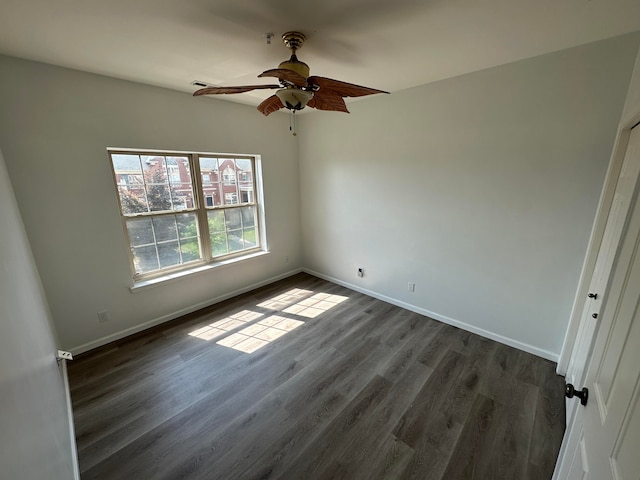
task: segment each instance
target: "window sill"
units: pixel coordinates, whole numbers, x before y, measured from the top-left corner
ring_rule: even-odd
[[[195,274],[235,264],[247,260],[263,256],[268,254],[268,251],[260,251],[242,256],[206,264],[172,273],[149,279],[137,281],[130,287],[130,291],[134,293],[180,279]]]

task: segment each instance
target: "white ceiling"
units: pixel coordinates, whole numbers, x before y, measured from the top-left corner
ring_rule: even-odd
[[[312,73],[394,92],[406,88],[610,37],[640,30],[640,0],[297,0],[0,0],[0,53],[189,92],[196,90],[190,83],[195,79],[218,85],[235,85],[272,83],[272,79],[257,79],[256,75],[288,58],[288,52],[279,36],[287,30],[298,30],[307,35],[307,42],[298,53],[299,58],[310,65]],[[256,105],[269,94],[259,91],[220,98]],[[274,32],[277,38],[268,46],[263,37],[266,32]]]

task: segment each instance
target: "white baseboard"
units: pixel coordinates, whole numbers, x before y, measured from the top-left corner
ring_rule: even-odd
[[[392,304],[476,334],[555,362],[558,362],[558,355],[554,353],[474,326],[402,301],[384,295],[358,286],[307,268],[298,268],[282,274],[215,297],[143,323],[78,346],[69,349],[74,356],[99,347],[177,318],[258,288],[283,279],[301,272],[305,272],[326,280]]]
[[[558,354],[497,334],[451,318],[384,295],[318,272],[303,267],[302,271],[367,295],[428,317],[498,342],[549,360],[557,363],[559,358]]]
[[[83,344],[69,349],[74,356],[99,347],[169,321],[236,296],[294,275],[303,271],[301,267],[287,272],[238,289],[170,313],[135,326],[100,338],[94,341]]]

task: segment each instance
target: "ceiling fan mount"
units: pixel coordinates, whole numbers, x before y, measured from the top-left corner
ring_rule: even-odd
[[[294,54],[296,50],[301,48],[306,38],[304,34],[294,31],[290,31],[283,34],[282,37],[283,42]]]
[[[294,112],[302,109],[306,106],[320,110],[349,112],[343,98],[350,97],[356,97],[389,92],[318,76],[310,76],[309,65],[297,59],[296,52],[304,43],[306,38],[304,34],[294,31],[289,31],[282,35],[283,42],[291,51],[291,57],[279,64],[278,68],[267,70],[257,77],[276,77],[281,84],[220,87],[211,87],[203,88],[194,92],[194,96],[217,94],[233,94],[262,89],[278,89],[276,93],[265,100],[256,108],[266,116],[285,107]]]

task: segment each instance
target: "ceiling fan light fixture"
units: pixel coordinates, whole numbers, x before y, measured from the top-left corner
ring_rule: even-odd
[[[276,95],[287,109],[292,110],[302,110],[313,97],[313,92],[295,88],[284,88],[276,91]]]

